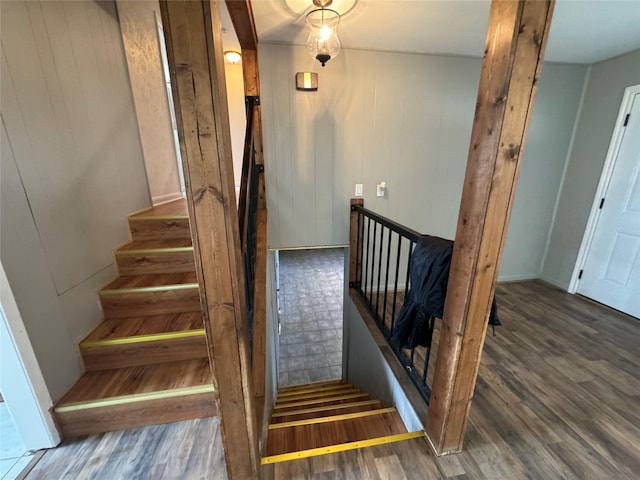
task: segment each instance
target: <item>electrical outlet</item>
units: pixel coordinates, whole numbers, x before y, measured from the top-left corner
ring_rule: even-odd
[[[355,184],[355,196],[358,197],[362,197],[363,195],[363,184]]]

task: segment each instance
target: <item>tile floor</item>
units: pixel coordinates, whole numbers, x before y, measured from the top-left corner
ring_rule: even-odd
[[[15,480],[32,459],[32,454],[27,452],[14,424],[13,420],[5,403],[0,401],[0,480]]]
[[[343,313],[344,271],[344,249],[340,248],[324,249],[280,251],[280,317],[281,325],[279,371],[279,385],[284,386],[342,377],[342,335]]]

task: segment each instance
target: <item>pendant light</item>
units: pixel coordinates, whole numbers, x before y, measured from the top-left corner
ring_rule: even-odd
[[[310,55],[319,61],[323,67],[332,58],[338,55],[340,48],[340,42],[337,33],[337,28],[340,21],[340,16],[338,12],[325,7],[331,6],[332,0],[313,0],[313,4],[319,8],[313,10],[307,14],[306,19],[310,32],[307,42],[307,49]]]

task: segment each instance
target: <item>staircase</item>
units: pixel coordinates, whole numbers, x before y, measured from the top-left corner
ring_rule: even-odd
[[[286,387],[279,390],[277,400],[273,410],[267,438],[266,456],[261,459],[263,465],[321,455],[423,437],[423,432],[407,432],[402,420],[394,407],[385,408],[381,402],[373,399],[367,394],[347,383],[337,380]]]
[[[54,415],[63,437],[70,437],[215,415],[214,389],[209,365],[185,199],[181,199],[132,215],[128,217],[131,241],[114,252],[119,276],[98,292],[105,319],[80,343],[80,351],[86,372],[55,406]]]

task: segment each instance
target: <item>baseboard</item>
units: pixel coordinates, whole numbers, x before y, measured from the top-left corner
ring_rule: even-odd
[[[158,206],[162,204],[170,202],[185,197],[181,192],[175,192],[173,193],[165,194],[157,196],[152,197],[152,206]]]
[[[524,281],[533,280],[540,278],[539,274],[530,273],[532,274],[510,275],[499,275],[497,283],[504,283]]]
[[[569,285],[558,281],[549,277],[542,275],[539,278],[545,282],[557,287],[566,292],[568,291]]]

